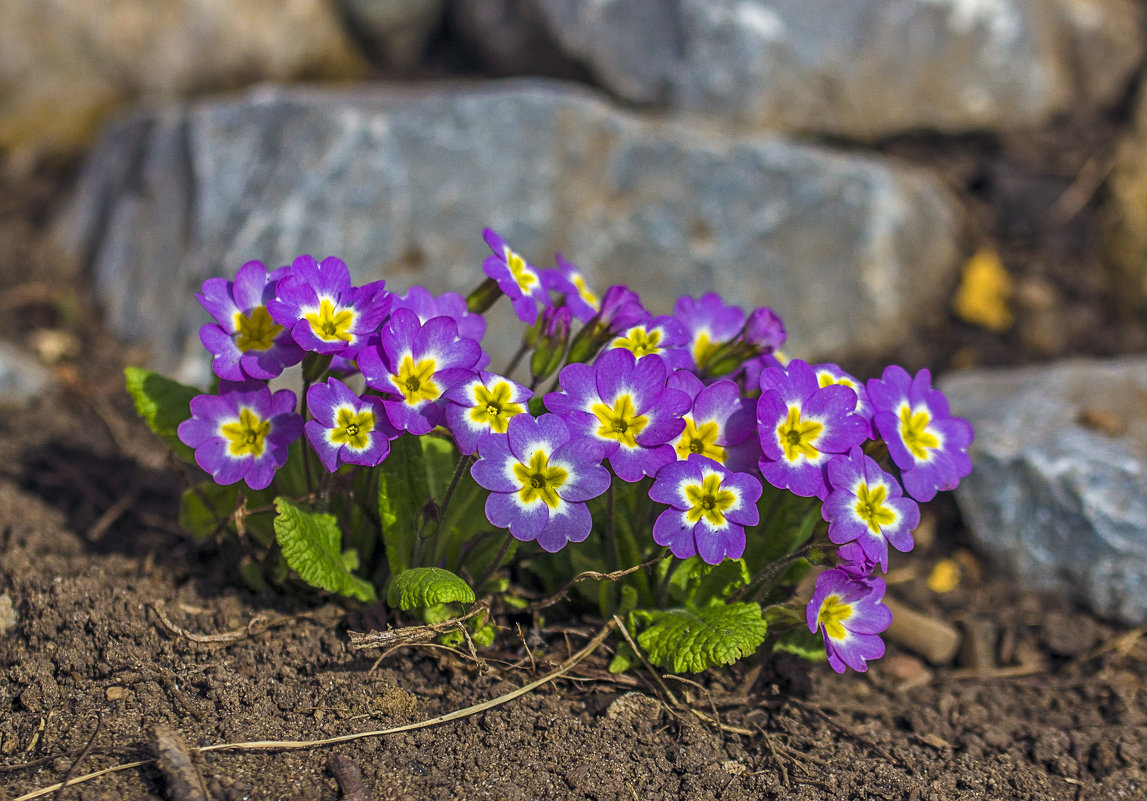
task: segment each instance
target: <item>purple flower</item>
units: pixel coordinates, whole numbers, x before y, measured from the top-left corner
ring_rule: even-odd
[[[469,377],[482,352],[478,342],[459,336],[455,319],[445,316],[432,318],[422,325],[415,313],[407,308],[394,311],[382,330],[381,346],[368,348],[360,354],[358,361],[367,385],[397,398],[383,401],[387,415],[394,428],[416,435],[427,433],[442,421],[443,414],[443,394],[454,384]]]
[[[528,325],[533,325],[537,318],[538,306],[547,307],[552,305],[547,290],[537,269],[527,263],[519,254],[512,250],[501,236],[488,227],[482,234],[494,255],[486,258],[483,265],[484,273],[496,282],[503,293],[509,297],[517,316]]]
[[[220,278],[207,278],[196,298],[217,322],[200,327],[200,339],[206,349],[213,354],[212,369],[221,379],[237,382],[250,378],[268,380],[277,377],[285,368],[302,360],[304,353],[294,342],[288,330],[273,320],[265,305],[274,298],[276,283],[287,274],[288,268],[280,267],[268,275],[266,267],[259,261],[249,261],[241,267],[233,282]]]
[[[389,422],[381,399],[371,396],[360,397],[339,380],[331,378],[324,384],[315,384],[308,389],[306,397],[308,409],[314,419],[305,423],[305,435],[328,472],[334,473],[342,463],[375,466],[381,463],[390,452],[390,440],[399,435]]]
[[[769,354],[779,349],[785,342],[787,335],[782,319],[771,309],[767,307],[757,307],[748,315],[742,335],[745,341],[753,345],[760,354]]]
[[[827,363],[812,366],[816,376],[818,384],[821,387],[837,384],[848,387],[856,394],[858,399],[855,411],[868,422],[869,429],[865,438],[874,438],[875,432],[872,426],[872,420],[874,413],[865,384],[846,372],[836,364]]]
[[[446,316],[453,318],[457,325],[459,335],[480,342],[484,337],[487,325],[484,316],[468,310],[465,298],[455,292],[446,292],[439,295],[434,295],[422,286],[411,286],[401,298],[395,297],[391,309],[406,308],[415,312],[422,324],[435,317]],[[484,353],[477,366],[484,367],[489,361],[489,355]]]
[[[667,369],[660,357],[653,356],[637,360],[629,350],[615,349],[603,354],[593,366],[578,363],[566,366],[559,374],[561,391],[547,394],[544,401],[548,409],[564,417],[572,429],[601,443],[616,474],[626,482],[636,482],[644,476],[653,476],[664,465],[675,460],[675,451],[670,442],[680,434],[685,424],[681,416],[690,406],[688,395],[666,387]]]
[[[850,389],[836,384],[820,388],[812,368],[802,360],[793,360],[786,368],[772,367],[763,371],[760,379],[762,392],[757,404],[758,432],[763,454],[759,466],[764,478],[775,487],[790,490],[800,496],[825,498],[828,492],[823,470],[833,454],[845,453],[866,439],[867,422],[854,412],[858,396]]]
[[[725,558],[738,558],[743,554],[746,542],[745,527],[759,523],[757,503],[762,491],[761,482],[747,473],[732,473],[712,460],[697,454],[691,454],[687,460],[669,463],[659,471],[649,493],[650,499],[672,507],[658,516],[653,528],[653,538],[659,545],[668,546],[676,557],[683,558],[698,555],[708,564],[717,564]]]
[[[590,321],[601,309],[601,300],[590,288],[583,273],[574,265],[563,258],[561,254],[556,254],[555,259],[557,264],[556,268],[549,268],[541,271],[543,282],[548,290],[559,293],[565,297],[564,302],[574,317],[584,323]]]
[[[618,332],[617,336],[607,346],[612,349],[622,348],[631,352],[639,359],[648,355],[659,355],[671,366],[689,366],[681,351],[689,343],[689,335],[680,322],[670,316],[659,316],[630,326]]]
[[[243,479],[252,490],[261,490],[269,485],[276,470],[287,461],[289,446],[303,433],[302,417],[295,413],[297,398],[289,389],[272,393],[268,387],[250,382],[239,384],[220,382],[220,395],[198,395],[189,402],[192,416],[180,424],[177,430],[180,440],[194,449],[197,464],[221,485],[228,485]]]
[[[888,570],[888,545],[904,553],[913,548],[912,531],[919,522],[920,514],[916,502],[904,497],[897,481],[882,470],[873,459],[863,454],[859,446],[854,446],[847,456],[835,456],[829,461],[827,469],[829,483],[832,489],[821,508],[822,517],[829,523],[828,535],[830,540],[838,545],[856,541],[868,560],[880,565],[883,570]]]
[[[965,419],[950,416],[947,398],[938,390],[931,389],[931,373],[925,368],[912,377],[901,367],[894,365],[885,368],[881,379],[870,379],[867,383],[868,394],[875,412],[873,419],[877,430],[887,445],[893,462],[900,468],[905,489],[916,500],[923,502],[931,500],[938,490],[954,490],[961,478],[969,474],[972,468],[967,452],[973,437],[972,427]]]
[[[870,559],[856,540],[841,545],[837,549],[838,569],[842,570],[850,577],[856,579],[868,579],[879,565]]]
[[[637,293],[623,285],[614,285],[608,288],[602,299],[600,311],[597,320],[599,325],[612,332],[619,332],[645,321],[650,315],[643,306]]]
[[[474,454],[481,436],[489,433],[505,434],[511,418],[525,411],[532,392],[529,388],[496,374],[481,371],[455,384],[443,394],[448,403],[445,409],[447,423],[462,454]]]
[[[523,541],[535,541],[547,552],[557,552],[569,542],[581,542],[587,538],[593,522],[585,502],[604,493],[610,482],[609,472],[601,465],[602,451],[596,443],[572,433],[560,417],[547,413],[536,419],[527,414],[519,414],[510,419],[506,435],[487,434],[479,442],[479,459],[470,472],[477,483],[490,491],[485,507],[488,520],[495,526],[509,529],[512,536]]]
[[[835,568],[824,571],[817,576],[814,592],[806,610],[806,619],[810,632],[822,631],[829,664],[837,673],[844,673],[846,665],[859,672],[867,671],[867,661],[883,656],[885,649],[879,634],[889,627],[893,615],[881,601],[885,592],[885,582],[878,578],[862,580],[852,578],[843,570]]]
[[[741,397],[738,385],[731,380],[723,379],[707,386],[690,371],[680,370],[668,377],[667,386],[685,393],[691,398],[692,408],[682,416],[686,425],[675,445],[678,459],[685,460],[695,453],[705,456],[734,471],[747,472],[755,469],[761,451],[755,436],[755,400]]]
[[[674,309],[674,315],[683,325],[689,336],[687,353],[691,362],[689,366],[699,373],[704,373],[711,357],[721,345],[734,339],[741,331],[745,322],[745,314],[739,307],[726,305],[717,293],[707,293],[699,299],[684,297],[679,298]]]
[[[293,261],[290,274],[281,280],[276,287],[276,297],[266,305],[274,321],[288,328],[296,343],[306,351],[352,358],[369,344],[368,339],[376,331],[390,309],[391,297],[384,289],[385,281],[377,281],[358,288],[352,287],[349,270],[345,262],[330,256],[320,263],[310,256],[302,255]]]

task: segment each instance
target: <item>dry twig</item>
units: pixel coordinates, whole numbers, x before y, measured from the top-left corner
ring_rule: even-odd
[[[348,631],[351,647],[355,650],[377,647],[392,648],[412,644],[429,643],[441,635],[459,629],[466,631],[463,622],[488,610],[488,602],[480,601],[473,605],[469,611],[459,617],[437,623],[406,627],[384,631],[357,632]],[[474,654],[475,658],[480,665],[484,664]]]
[[[662,556],[632,567],[607,573],[602,573],[594,571],[583,571],[572,578],[555,593],[548,598],[533,603],[528,606],[526,611],[533,613],[549,607],[561,601],[573,586],[583,580],[612,581],[617,581],[625,576],[658,563],[668,557]]]

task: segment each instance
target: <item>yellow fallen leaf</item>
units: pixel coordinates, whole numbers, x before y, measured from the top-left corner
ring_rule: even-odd
[[[962,270],[961,281],[953,301],[953,309],[957,316],[968,322],[1001,333],[1012,325],[1014,317],[1009,304],[1014,290],[1013,283],[998,254],[992,249],[981,249],[965,262]]]
[[[962,570],[960,564],[954,559],[943,559],[935,564],[926,580],[927,585],[935,593],[946,593],[955,589],[960,583],[962,576]]]

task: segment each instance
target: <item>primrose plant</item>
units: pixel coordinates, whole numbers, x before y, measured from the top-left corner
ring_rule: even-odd
[[[556,267],[537,269],[488,229],[485,279],[469,297],[412,287],[402,295],[388,291],[382,280],[355,287],[343,261],[305,256],[273,271],[250,261],[232,279],[207,279],[196,297],[214,320],[199,331],[218,381],[208,394],[139,368],[127,368],[127,386],[143,418],[184,458],[211,476],[184,493],[180,520],[191,532],[215,538],[254,586],[299,584],[371,604],[384,589],[387,603],[431,623],[465,616],[473,640],[489,644],[497,628],[483,615],[467,615],[476,599],[486,599],[499,616],[591,607],[604,617],[619,615],[648,660],[670,671],[698,671],[755,653],[763,645],[861,671],[885,650],[880,635],[892,621],[883,600],[890,550],[910,551],[922,503],[970,473],[971,426],[953,415],[925,369],[912,376],[898,365],[863,383],[833,364],[815,365],[783,356],[784,324],[770,308],[745,311],[712,294],[681,298],[669,316],[650,313],[632,288],[616,285],[597,295],[575,265],[556,255]],[[504,295],[526,328],[520,348],[499,373],[482,346],[486,310]],[[623,671],[637,655],[622,644],[610,668]]]

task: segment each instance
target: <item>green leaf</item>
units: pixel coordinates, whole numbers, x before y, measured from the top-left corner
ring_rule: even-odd
[[[152,371],[137,367],[125,367],[125,386],[135,405],[137,412],[151,430],[162,438],[179,458],[194,463],[194,451],[178,439],[177,430],[179,424],[191,417],[189,405],[191,399],[203,393],[196,388],[180,384]]]
[[[274,521],[276,536],[286,562],[306,582],[312,586],[367,602],[375,600],[375,589],[367,582],[353,575],[347,567],[347,560],[341,550],[341,533],[333,514],[307,512],[284,497],[278,497],[274,502],[278,513]]]
[[[390,455],[384,460],[379,469],[378,508],[386,554],[392,575],[397,576],[411,567],[416,540],[422,517],[421,510],[429,499],[430,495],[422,448],[418,438],[411,435],[403,435],[392,442]]]
[[[227,521],[235,511],[238,492],[238,485],[221,486],[209,480],[187,490],[181,496],[179,511],[179,524],[187,532],[198,538],[205,538],[214,534],[221,521]]]
[[[638,636],[638,644],[646,650],[651,662],[673,672],[699,672],[713,666],[730,664],[753,653],[764,641],[767,628],[758,605],[751,603],[722,604],[714,603],[699,609],[676,608],[652,613],[650,625]]]
[[[694,556],[683,560],[673,574],[670,585],[673,597],[682,603],[694,607],[702,607],[714,600],[723,601],[737,589],[747,583],[751,577],[747,566],[743,559],[726,559],[717,565],[708,565],[700,557]]]
[[[820,662],[826,660],[826,655],[823,637],[820,633],[814,633],[805,628],[799,628],[781,635],[773,646],[774,653],[789,653],[812,662]]]
[[[454,603],[470,604],[475,601],[475,593],[464,580],[449,571],[435,567],[423,567],[406,570],[394,576],[388,591],[387,600],[389,605],[407,611],[413,609],[425,609],[437,604]]]

